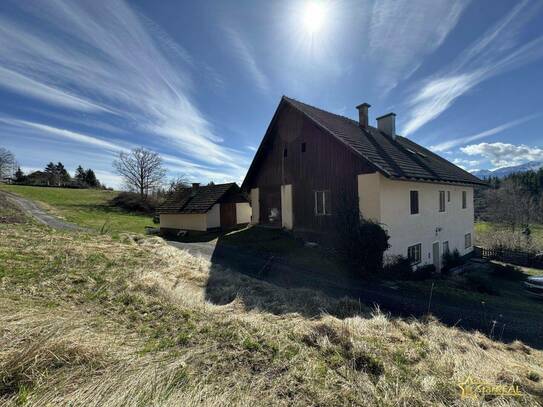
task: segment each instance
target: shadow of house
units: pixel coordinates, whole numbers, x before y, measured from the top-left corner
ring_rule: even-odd
[[[526,310],[508,309],[507,305],[467,305],[451,300],[447,296],[428,287],[428,292],[414,292],[402,287],[395,286],[394,282],[373,277],[369,278],[358,277],[337,268],[333,270],[317,266],[321,258],[330,254],[320,253],[318,249],[310,249],[309,253],[314,253],[316,263],[304,265],[299,260],[293,264],[293,256],[285,255],[290,251],[299,257],[303,250],[308,251],[301,242],[291,237],[284,242],[285,231],[252,227],[230,234],[222,234],[217,238],[211,257],[212,264],[206,288],[206,300],[218,305],[225,305],[237,300],[248,310],[256,309],[278,315],[295,312],[308,317],[316,317],[325,313],[341,318],[357,315],[367,317],[376,306],[394,318],[426,318],[429,312],[446,325],[456,327],[469,331],[477,330],[493,339],[507,343],[520,340],[536,348],[543,348],[543,320],[532,317],[526,320]],[[519,281],[522,277],[515,271],[510,271],[509,276],[501,277]],[[262,246],[271,247],[268,251],[260,250]],[[258,235],[263,241],[257,241]]]

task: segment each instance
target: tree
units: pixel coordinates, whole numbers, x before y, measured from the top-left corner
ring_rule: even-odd
[[[178,196],[183,193],[183,191],[190,187],[190,185],[187,179],[184,175],[180,175],[175,178],[171,179],[168,187],[167,194],[167,195],[172,196]]]
[[[44,172],[46,174],[47,178],[47,184],[50,185],[56,185],[57,183],[57,170],[55,165],[53,162],[49,162],[46,166]]]
[[[84,169],[81,165],[79,165],[76,170],[75,173],[75,179],[78,184],[83,185],[86,183],[86,173]]]
[[[0,147],[0,180],[13,174],[15,163],[15,158],[14,154],[10,151],[4,148]]]
[[[162,183],[166,174],[161,157],[156,153],[141,147],[132,150],[128,153],[124,152],[119,153],[118,159],[113,162],[113,166],[118,174],[121,175],[129,189],[138,191],[142,200],[146,199],[150,190],[159,187]]]
[[[58,162],[56,166],[55,165],[57,185],[62,186],[70,182],[71,178],[71,177],[61,162]]]
[[[100,184],[96,177],[95,172],[91,169],[89,169],[85,171],[84,182],[91,188],[95,188],[99,187]]]
[[[15,182],[18,183],[22,183],[24,182],[26,178],[23,172],[19,166],[14,174]]]

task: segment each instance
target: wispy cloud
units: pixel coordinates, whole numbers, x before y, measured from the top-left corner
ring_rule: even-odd
[[[224,30],[233,47],[233,49],[239,59],[243,64],[245,68],[252,78],[254,82],[261,92],[268,93],[270,89],[269,81],[267,77],[263,72],[257,63],[253,50],[250,45],[241,35],[238,31],[231,27],[225,27]]]
[[[487,159],[496,167],[500,167],[517,165],[531,161],[543,161],[543,149],[538,147],[532,147],[525,145],[519,145],[498,142],[494,143],[483,143],[471,145],[461,148],[462,152],[470,156],[481,156]]]
[[[451,106],[458,98],[480,83],[492,77],[543,56],[543,36],[523,42],[519,34],[524,24],[532,18],[541,7],[541,3],[532,3],[527,0],[519,3],[504,17],[462,53],[450,66],[418,85],[408,101],[409,117],[403,129],[403,133],[407,135],[414,132],[427,123],[435,119]]]
[[[441,45],[449,33],[456,25],[460,16],[468,1],[430,0],[419,1],[415,4],[410,0],[380,0],[374,2],[369,29],[369,48],[371,56],[379,66],[377,78],[378,83],[385,91],[392,90],[401,80],[409,77],[418,69],[424,56],[428,55]]]
[[[98,121],[111,118],[110,123],[121,118],[126,125],[151,141],[176,150],[185,160],[224,166],[226,172],[237,175],[242,171],[243,153],[227,148],[190,96],[192,85],[189,74],[192,60],[182,48],[150,22],[119,0],[96,3],[56,0],[48,3],[47,8],[39,1],[21,3],[21,8],[26,14],[25,22],[0,16],[0,86],[23,95],[64,109],[88,112]],[[76,137],[78,133],[64,128],[65,135]],[[43,131],[53,132],[51,128],[41,127]],[[104,141],[103,148],[112,147]]]
[[[503,124],[487,130],[468,136],[459,138],[434,145],[430,147],[433,151],[440,152],[449,150],[452,148],[462,145],[494,135],[519,125],[535,118],[541,116],[541,114],[532,114]]]

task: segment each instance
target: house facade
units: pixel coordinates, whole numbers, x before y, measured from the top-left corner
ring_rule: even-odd
[[[283,96],[241,187],[249,193],[252,209],[251,222],[325,236],[337,231],[338,216],[356,206],[363,217],[380,222],[390,235],[388,255],[402,255],[410,258],[414,264],[434,263],[438,269],[444,251],[457,249],[462,255],[472,251],[473,231],[473,187],[484,183],[479,179],[417,144],[395,133],[395,114],[389,114],[378,118],[378,127],[368,125],[368,104],[359,105],[359,122],[337,115]]]
[[[244,224],[248,224],[251,219],[251,207],[246,197],[241,192],[238,186],[234,183],[201,186],[195,182],[191,188],[186,188],[168,199],[158,209],[160,220],[160,229],[162,233],[174,233],[181,230],[188,231],[206,231],[216,229],[229,229]]]

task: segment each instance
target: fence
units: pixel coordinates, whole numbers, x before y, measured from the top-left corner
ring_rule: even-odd
[[[534,252],[528,252],[503,248],[489,248],[479,247],[475,246],[475,255],[483,259],[496,260],[513,264],[518,265],[537,268],[543,268],[543,256]]]

